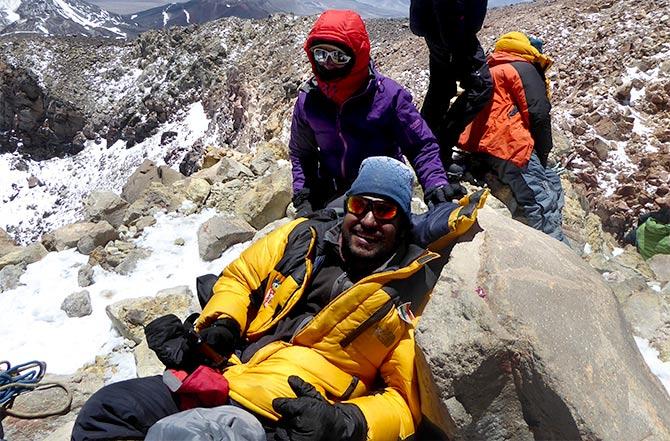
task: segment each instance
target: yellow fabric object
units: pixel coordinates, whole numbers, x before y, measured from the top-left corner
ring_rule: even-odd
[[[288,342],[276,341],[261,348],[245,364],[237,360],[223,371],[230,387],[230,397],[249,410],[272,420],[280,418],[271,405],[274,398],[295,396],[288,383],[289,375],[297,375],[310,383],[331,402],[345,402],[357,405],[365,416],[368,427],[368,439],[378,441],[395,441],[410,437],[421,419],[418,379],[414,365],[415,353],[414,329],[434,284],[426,281],[433,272],[423,268],[440,255],[414,246],[400,266],[366,276],[336,297]],[[254,341],[272,330],[277,321],[288,314],[304,293],[312,275],[316,232],[310,224],[300,225],[306,219],[299,219],[280,228],[254,243],[226,268],[214,287],[214,295],[205,307],[196,325],[198,331],[221,317],[230,317],[239,322],[247,341]],[[449,224],[461,233],[471,226],[477,211],[473,205],[473,210],[451,219]],[[311,234],[303,255],[296,255],[296,245],[288,239],[294,230]],[[393,293],[402,295],[417,294],[416,306],[409,315],[404,308],[408,303],[398,305]],[[288,267],[300,269],[289,274],[281,274],[277,269],[288,255],[292,260]],[[260,294],[262,301],[257,309],[252,307],[251,296]],[[484,203],[480,195],[471,197],[476,206]],[[377,389],[380,377],[384,382],[382,391]],[[470,198],[465,198],[465,206],[471,205]]]
[[[483,189],[465,196],[459,200],[458,205],[461,207],[451,212],[449,219],[450,232],[446,235],[440,238],[429,245],[428,249],[435,252],[450,252],[449,245],[453,243],[457,237],[462,235],[469,230],[476,221],[477,211],[483,207],[490,192],[488,189]]]
[[[500,37],[496,43],[494,48],[494,52],[504,52],[514,54],[540,67],[544,73],[553,65],[553,59],[539,52],[535,47],[531,45],[529,38],[523,32],[514,31],[505,34]],[[551,97],[551,84],[545,74],[547,97]]]

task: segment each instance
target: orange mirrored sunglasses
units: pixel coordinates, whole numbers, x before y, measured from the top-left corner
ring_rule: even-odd
[[[373,200],[360,196],[353,195],[348,197],[346,201],[346,211],[360,217],[370,211],[372,211],[374,217],[379,220],[392,220],[397,216],[398,210],[397,205],[391,202],[377,200]]]

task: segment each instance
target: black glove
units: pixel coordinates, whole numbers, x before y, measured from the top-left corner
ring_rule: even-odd
[[[309,200],[310,196],[310,190],[307,188],[303,188],[293,195],[292,202],[295,209],[297,217],[303,217],[313,212],[312,204]]]
[[[231,318],[217,319],[212,325],[200,331],[201,340],[206,343],[219,354],[228,357],[233,353],[241,338],[240,325],[233,319]]]
[[[157,318],[145,326],[144,330],[148,346],[154,351],[159,359],[167,368],[181,369],[191,364],[190,359],[194,351],[194,346],[188,337],[187,330],[178,317],[172,314]]]
[[[288,381],[297,398],[275,398],[272,403],[274,410],[281,414],[276,434],[277,439],[285,441],[365,441],[367,437],[367,423],[363,414],[357,406],[352,404],[330,404],[314,387],[297,376],[290,376]]]
[[[454,183],[432,188],[426,191],[424,198],[424,200],[429,207],[430,208],[445,202],[451,202],[455,199],[459,199],[467,194],[466,189],[459,183]]]

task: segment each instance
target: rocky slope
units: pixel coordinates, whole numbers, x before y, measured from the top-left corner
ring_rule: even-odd
[[[420,372],[426,416],[454,439],[638,439],[642,433],[662,440],[670,431],[667,413],[670,398],[644,364],[630,333],[650,340],[666,360],[670,357],[670,275],[667,262],[655,271],[632,248],[616,249],[611,235],[603,232],[595,215],[583,212],[569,181],[564,181],[567,195],[566,230],[577,249],[595,244],[584,256],[541,233],[512,220],[501,202],[491,197],[480,214],[480,223],[456,245],[416,332],[427,359]],[[65,415],[29,421],[10,417],[0,421],[11,441],[68,440],[73,421],[86,399],[104,384],[121,379],[160,374],[164,368],[145,343],[141,325],[170,312],[184,318],[198,309],[192,288],[195,269],[210,261],[208,272],[220,272],[222,254],[241,242],[257,239],[288,219],[290,168],[272,149],[260,149],[253,155],[210,149],[203,160],[205,168],[186,178],[170,168],[146,161],[129,177],[120,194],[98,191],[85,198],[81,222],[61,227],[26,247],[18,246],[0,229],[0,312],[0,318],[7,329],[20,329],[28,320],[41,331],[41,342],[53,333],[61,348],[63,339],[76,348],[67,357],[42,349],[31,340],[39,333],[8,339],[9,353],[17,358],[38,353],[47,358],[53,372],[69,372],[73,375],[48,376],[47,381],[61,381],[73,394],[72,409]],[[13,409],[41,411],[62,407],[65,397],[59,388],[20,395]],[[34,311],[26,304],[29,297],[47,304]],[[623,394],[634,397],[632,401],[617,399]],[[416,212],[421,206],[418,197],[413,204]],[[5,308],[5,300],[19,308]],[[65,325],[70,330],[65,336],[60,332]],[[112,344],[110,334],[121,335]],[[36,279],[49,279],[43,286]]]
[[[106,141],[107,148],[131,148],[155,137],[164,161],[188,174],[194,170],[205,145],[249,151],[268,141],[285,146],[291,108],[298,85],[310,76],[301,46],[313,19],[278,15],[268,20],[248,21],[230,18],[197,26],[145,33],[134,42],[120,43],[73,39],[5,38],[1,40],[0,113],[0,150],[37,160],[79,151],[83,146]],[[670,64],[666,59],[670,52],[668,0],[637,3],[630,0],[588,2],[579,0],[554,0],[491,9],[480,38],[487,49],[502,32],[519,29],[544,38],[546,51],[557,60],[552,73],[556,144],[555,159],[562,162],[608,230],[619,234],[628,228],[639,213],[667,202],[670,176],[669,149]],[[368,24],[373,43],[373,52],[381,71],[408,87],[419,102],[427,85],[427,54],[421,40],[411,35],[404,20],[369,20]],[[187,144],[176,136],[170,124],[183,119],[192,104],[201,103],[208,120],[205,132]],[[138,165],[140,158],[117,173],[115,186]],[[50,195],[60,192],[41,179]],[[58,226],[57,219],[44,227]],[[41,228],[34,223],[23,228]]]
[[[564,345],[566,322],[597,350],[595,367],[609,373],[593,377],[593,390],[626,393],[612,366],[629,368],[654,393],[644,395],[662,410],[667,400],[632,348],[628,325],[670,361],[670,277],[667,260],[644,262],[632,248],[618,249],[616,239],[601,228],[621,232],[639,211],[656,207],[668,195],[668,141],[664,134],[670,122],[667,105],[668,1],[564,1],[539,2],[491,10],[481,37],[488,48],[500,33],[521,28],[546,39],[546,51],[557,60],[552,74],[556,148],[552,159],[568,167],[562,179],[566,192],[565,229],[577,252],[598,274],[586,268],[551,240],[516,224],[489,217],[484,237],[461,246],[461,258],[480,259],[475,266],[455,258],[450,265],[470,284],[466,287],[447,270],[436,294],[437,303],[422,332],[428,332],[431,319],[442,332],[445,316],[462,323],[446,338],[422,341],[431,350],[448,341],[452,347],[432,352],[439,388],[454,421],[452,431],[464,439],[521,439],[514,434],[547,433],[543,414],[559,409],[566,427],[588,438],[606,433],[634,433],[635,426],[600,425],[613,412],[654,414],[637,401],[593,400],[582,386],[570,388],[568,380],[582,382],[590,378],[567,370],[550,345]],[[211,259],[232,243],[243,240],[286,212],[290,174],[285,160],[288,124],[296,90],[310,74],[301,46],[313,19],[276,16],[259,22],[227,19],[192,27],[147,33],[131,43],[84,39],[4,38],[0,42],[0,168],[2,213],[9,235],[0,232],[0,292],[21,289],[26,268],[62,249],[75,248],[87,263],[76,269],[73,284],[101,298],[115,295],[96,286],[107,274],[132,277],[139,265],[151,258],[151,247],[139,240],[162,211],[175,212],[184,225],[178,235],[161,238],[180,248],[191,224],[186,215],[211,208],[240,220],[220,219],[201,231],[235,230],[236,238],[197,236],[201,259]],[[74,392],[74,412],[53,419],[25,421],[8,418],[3,422],[9,439],[65,439],[79,406],[119,369],[117,353],[132,356],[139,376],[160,372],[161,367],[138,339],[137,322],[169,311],[187,314],[193,295],[187,288],[179,287],[131,302],[118,302],[108,309],[109,321],[127,340],[124,347],[62,379]],[[427,53],[420,39],[410,35],[406,20],[370,20],[368,24],[379,69],[407,86],[419,102],[427,85]],[[567,260],[592,282],[575,285],[571,271],[537,288],[567,285],[571,292],[543,292],[552,301],[538,302],[532,291],[513,290],[503,295],[505,272],[478,269],[490,258],[500,268],[516,268],[518,258],[505,238],[513,234],[520,244],[532,235],[533,253],[528,262],[545,270]],[[51,292],[73,318],[86,314],[91,306],[84,292]],[[33,398],[26,394],[20,405],[39,408],[62,399],[61,395]],[[598,288],[590,306],[572,314],[583,296]],[[560,355],[583,359],[582,346]],[[601,332],[605,343],[590,340],[593,328]],[[492,199],[488,205],[509,217],[500,203]],[[533,304],[532,316],[516,308]],[[626,361],[610,362],[616,354],[625,354]],[[564,316],[546,320],[557,309]],[[561,300],[560,309],[544,306]],[[529,295],[521,302],[512,296]]]

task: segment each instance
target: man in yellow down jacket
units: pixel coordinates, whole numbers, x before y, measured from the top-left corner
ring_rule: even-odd
[[[363,161],[359,174],[346,196],[344,218],[324,215],[297,219],[254,243],[223,271],[213,289],[213,294],[196,323],[196,331],[221,354],[233,354],[223,373],[229,385],[230,402],[262,421],[269,439],[377,441],[406,439],[413,435],[421,416],[414,362],[415,353],[414,326],[439,275],[438,254],[410,243],[412,172],[406,165],[390,157],[372,157]],[[72,440],[143,437],[154,422],[178,411],[174,397],[155,377],[132,380],[107,386],[93,396],[79,414]],[[447,215],[449,236],[461,234],[471,226],[484,199],[464,198],[461,206],[453,204]],[[141,399],[134,394],[144,388]]]

